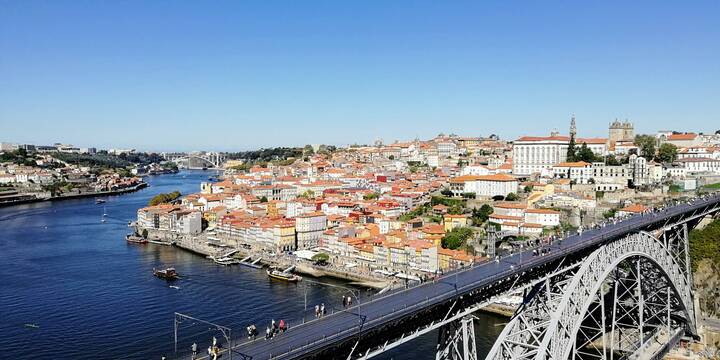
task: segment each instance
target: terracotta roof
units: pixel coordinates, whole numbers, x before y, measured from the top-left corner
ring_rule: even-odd
[[[583,161],[578,161],[576,162],[562,162],[555,165],[553,166],[556,167],[586,167],[590,165],[591,164]]]
[[[697,136],[697,134],[692,133],[688,133],[686,134],[672,134],[666,138],[668,139],[666,140],[673,141],[692,140],[694,140]]]

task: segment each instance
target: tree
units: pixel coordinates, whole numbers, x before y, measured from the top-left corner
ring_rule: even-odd
[[[389,155],[388,159],[391,160],[395,160],[395,156],[393,155]]]
[[[454,250],[459,248],[467,244],[467,240],[471,238],[473,234],[472,228],[464,227],[458,227],[453,229],[449,232],[445,234],[441,241],[442,247],[445,248]]]
[[[652,160],[655,155],[656,147],[656,139],[651,135],[637,135],[635,138],[635,145],[639,147],[640,151],[640,155],[648,160]]]
[[[311,260],[316,264],[320,265],[324,265],[328,262],[329,258],[329,255],[325,253],[319,253],[313,256],[312,256]]]
[[[453,192],[447,188],[444,188],[441,192],[442,195],[447,196],[453,196]]]
[[[489,219],[489,217],[494,211],[493,207],[487,204],[483,204],[479,209],[475,208],[472,209],[472,218],[474,226],[479,226]]]
[[[567,150],[566,161],[571,162],[577,161],[576,160],[576,144],[574,136],[571,136]]]
[[[303,149],[303,154],[306,155],[312,155],[314,154],[314,150],[312,146],[312,145],[307,144],[309,145],[305,145]]]
[[[314,191],[310,190],[306,190],[306,191],[299,195],[298,197],[307,198],[305,199],[310,199],[314,198]]]
[[[608,155],[605,160],[606,164],[612,166],[617,166],[622,164],[620,162],[615,155]]]
[[[379,198],[379,194],[374,192],[364,195],[363,198],[365,200],[371,200]]]
[[[526,186],[525,186],[523,190],[524,190],[525,193],[530,193],[532,190],[532,186],[528,185]]]
[[[155,196],[149,201],[148,205],[151,206],[155,206],[161,204],[169,203],[177,199],[182,195],[179,191],[173,191],[175,192],[167,193],[162,193]]]
[[[268,202],[268,198],[266,196],[262,196],[260,199],[261,204],[262,203],[266,203]]]
[[[664,143],[659,147],[658,152],[657,159],[662,162],[672,162],[676,160],[678,151],[677,147],[673,144],[668,143]]]
[[[595,155],[591,149],[589,148],[585,142],[583,142],[575,157],[576,162],[577,161],[582,161],[590,163],[595,161]]]
[[[516,201],[520,198],[518,198],[517,194],[511,192],[510,194],[509,192],[505,198],[506,201]]]

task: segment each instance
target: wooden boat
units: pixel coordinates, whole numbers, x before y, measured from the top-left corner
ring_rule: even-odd
[[[148,243],[148,240],[139,236],[132,234],[127,234],[126,237],[127,242],[132,243],[144,244]]]
[[[266,270],[269,277],[272,279],[280,280],[290,282],[298,282],[302,280],[302,277],[288,272],[284,272],[275,268],[270,268]]]
[[[236,259],[229,257],[224,257],[220,258],[215,258],[213,259],[215,263],[222,265],[227,265],[225,266],[231,265],[240,264],[240,261]]]
[[[170,267],[163,270],[158,270],[154,268],[153,271],[153,275],[159,278],[167,280],[174,280],[178,278],[178,275],[175,269],[175,268]]]

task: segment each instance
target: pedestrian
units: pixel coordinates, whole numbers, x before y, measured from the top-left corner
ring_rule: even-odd
[[[274,319],[272,319],[271,323],[271,327],[273,334],[276,332],[277,328],[276,323]]]
[[[352,299],[349,295],[347,298],[348,306],[351,306],[352,304]]]
[[[282,318],[279,323],[279,329],[281,333],[284,333],[286,329],[286,324]]]
[[[347,300],[345,295],[343,295],[342,302],[344,308],[348,307],[347,306]]]
[[[197,345],[194,341],[192,345],[191,344],[192,355],[192,359],[195,359],[197,354]]]
[[[316,318],[319,318],[320,314],[320,309],[319,305],[316,304],[315,307],[315,314]]]
[[[270,327],[266,327],[266,334],[265,338],[266,340],[271,338],[271,332]]]
[[[320,317],[323,317],[324,316],[326,312],[325,311],[325,307],[324,303],[321,303],[320,310]]]

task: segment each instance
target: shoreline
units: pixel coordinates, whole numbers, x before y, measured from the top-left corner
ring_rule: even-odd
[[[244,257],[248,256],[259,257],[262,259],[260,263],[267,266],[287,267],[291,266],[295,266],[295,272],[304,275],[310,276],[316,278],[328,277],[345,281],[354,286],[381,290],[392,284],[392,279],[383,279],[370,277],[346,272],[342,272],[305,263],[286,259],[280,259],[261,254],[252,253],[244,249],[240,250],[229,248],[224,249],[212,248],[204,244],[203,237],[193,237],[189,238],[185,236],[175,237],[170,237],[155,230],[148,237],[164,242],[168,245],[172,244],[176,247],[196,254],[205,257],[217,256],[226,253],[237,250]],[[244,266],[240,264],[237,266]]]
[[[14,201],[0,202],[0,207],[8,207],[32,203],[47,202],[93,197],[118,195],[137,191],[149,186],[148,183],[143,182],[135,186],[121,189],[98,192],[63,195],[47,198],[37,198]]]

